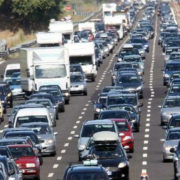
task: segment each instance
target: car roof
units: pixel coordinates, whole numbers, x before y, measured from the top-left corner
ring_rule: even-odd
[[[165,63],[168,64],[180,64],[180,61],[176,60],[169,60]]]
[[[33,130],[29,129],[29,131],[15,131],[7,132],[6,135],[11,134],[35,134]]]
[[[33,147],[29,144],[18,144],[14,145],[8,145],[9,148],[14,147]]]
[[[44,126],[46,126],[44,125],[49,126],[49,124],[44,122],[31,122],[33,123],[28,123],[22,124],[22,127],[27,127],[33,125],[40,125]]]
[[[174,95],[176,96],[169,95],[165,98],[168,99],[177,99],[178,98],[179,100],[180,96],[180,95]]]
[[[123,94],[122,92],[122,94],[120,93],[111,93],[111,91],[108,95],[108,97],[122,97],[123,96],[128,97],[130,96],[133,97],[138,95],[134,93]]]
[[[30,108],[20,109],[17,113],[16,117],[23,116],[28,116],[33,115],[31,116],[36,115],[48,115],[48,111],[47,108],[43,107],[41,108]]]
[[[102,119],[100,120],[89,120],[84,122],[84,125],[88,125],[99,124],[113,124],[112,120],[110,119]]]
[[[96,141],[119,141],[119,136],[117,135],[118,134],[110,131],[102,131],[100,132],[94,133],[93,136],[93,140]]]
[[[117,109],[119,110],[104,110],[99,113],[102,113],[115,112],[128,112],[125,110]]]
[[[20,141],[24,141],[22,142],[26,141],[26,140],[25,136],[24,138],[4,138],[0,139],[0,142],[5,142],[18,141],[19,142]]]

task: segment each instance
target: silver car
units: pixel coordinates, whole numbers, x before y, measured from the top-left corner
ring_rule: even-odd
[[[173,160],[174,153],[170,152],[171,147],[172,148],[176,148],[179,142],[180,138],[180,128],[174,128],[172,129],[171,129],[167,132],[165,141],[163,145],[163,162],[167,161],[168,160]]]
[[[79,160],[83,159],[82,158],[82,153],[86,148],[89,140],[93,135],[94,133],[104,131],[109,131],[118,133],[117,127],[113,121],[108,119],[109,120],[89,120],[83,123],[80,133],[80,135],[76,135],[74,136],[79,138],[78,142],[78,146]]]
[[[86,81],[84,77],[81,73],[71,73],[70,78],[71,85],[70,90],[71,94],[76,94],[81,93],[86,96],[87,94],[87,85]]]
[[[168,124],[170,117],[171,119],[172,114],[175,114],[180,112],[180,96],[167,96],[164,101],[162,106],[160,114],[161,118],[160,117],[161,121],[161,125]]]
[[[43,123],[40,122],[36,123],[27,123],[21,126],[23,127],[27,127],[32,129],[36,134],[40,140],[42,148],[41,152],[43,156],[44,155],[54,155],[52,156],[56,155],[56,139],[55,135],[58,133],[54,133],[52,128],[46,123]]]

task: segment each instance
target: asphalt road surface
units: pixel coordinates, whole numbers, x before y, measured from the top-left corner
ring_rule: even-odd
[[[172,162],[167,163],[163,163],[162,158],[162,143],[161,139],[163,139],[165,133],[160,124],[160,107],[165,96],[166,89],[163,85],[163,81],[162,70],[164,65],[164,61],[161,49],[157,44],[159,33],[158,31],[159,27],[159,20],[157,16],[155,19],[155,38],[150,41],[150,51],[146,56],[144,82],[144,94],[142,111],[141,116],[141,123],[140,132],[134,134],[135,138],[135,151],[132,155],[133,157],[130,161],[130,180],[139,180],[142,170],[146,170],[149,176],[149,180],[173,180],[173,166]],[[111,75],[110,71],[115,60],[115,56],[127,38],[126,36],[120,43],[109,57],[105,59],[98,71],[98,75],[95,82],[91,83],[88,83],[88,96],[71,96],[70,105],[66,105],[64,114],[60,112],[55,131],[58,132],[57,139],[57,155],[53,157],[44,157],[44,163],[41,168],[41,180],[51,179],[55,180],[62,179],[66,166],[71,162],[78,162],[77,143],[77,139],[73,137],[75,134],[79,134],[80,129],[84,121],[93,119],[93,101],[96,100],[98,92],[106,85],[111,85]],[[9,60],[0,65],[0,71],[3,72],[7,63],[13,63],[18,61],[16,60]],[[5,120],[1,125],[1,130],[7,127],[7,114]],[[14,104],[22,103],[20,101],[15,101]],[[8,109],[8,115],[11,109]]]

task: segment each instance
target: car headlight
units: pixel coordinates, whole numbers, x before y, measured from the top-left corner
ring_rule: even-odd
[[[80,151],[84,150],[86,147],[85,145],[80,145],[79,148]]]
[[[142,86],[140,86],[135,89],[137,90],[142,90]]]
[[[136,119],[133,119],[132,122],[135,123],[136,121]]]
[[[11,93],[10,93],[6,96],[10,97],[11,95]]]
[[[100,112],[101,110],[98,108],[96,108],[96,112]]]
[[[46,143],[51,144],[53,143],[53,140],[52,139],[48,139],[46,142]]]
[[[69,96],[69,93],[67,92],[64,93],[65,96]]]
[[[129,136],[127,136],[122,140],[127,141],[125,140],[130,140],[132,138]]]
[[[122,162],[120,164],[119,162],[118,168],[124,168],[126,165],[126,163]]]
[[[28,168],[34,168],[35,167],[35,163],[27,163],[26,166]]]
[[[168,145],[164,145],[164,147],[167,151],[168,150],[172,147]]]
[[[165,79],[166,78],[169,78],[171,76],[168,74],[164,74]]]

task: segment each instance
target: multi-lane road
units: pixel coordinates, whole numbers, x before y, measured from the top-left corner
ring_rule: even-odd
[[[140,175],[143,169],[147,171],[150,180],[173,180],[173,165],[171,162],[167,163],[163,163],[162,158],[162,143],[161,139],[163,139],[165,133],[160,124],[160,106],[165,96],[166,89],[163,85],[163,81],[162,71],[164,64],[164,60],[161,49],[157,42],[159,34],[159,20],[157,16],[155,18],[155,35],[154,39],[150,41],[150,51],[146,56],[145,64],[144,87],[144,94],[142,111],[141,116],[141,123],[140,132],[134,134],[135,138],[135,151],[132,155],[133,157],[130,161],[130,180],[136,180],[140,179]],[[79,133],[81,126],[84,121],[93,119],[93,101],[96,100],[98,92],[105,86],[111,84],[111,73],[110,71],[114,63],[116,54],[128,37],[125,37],[115,49],[113,54],[104,60],[104,62],[98,70],[98,75],[95,82],[92,83],[88,83],[88,96],[72,96],[69,105],[66,105],[64,114],[60,112],[55,131],[58,132],[57,139],[57,155],[53,157],[44,157],[44,163],[41,168],[41,180],[51,179],[55,180],[62,179],[64,171],[69,162],[78,162],[77,143],[77,139],[73,136]],[[2,73],[7,63],[13,63],[19,60],[9,60],[0,65],[1,74]],[[7,127],[7,115],[5,121],[1,125],[1,130],[5,127]],[[16,104],[20,103],[20,100],[13,103]],[[8,114],[11,109],[8,109]]]

